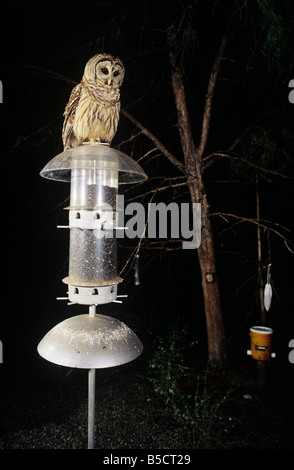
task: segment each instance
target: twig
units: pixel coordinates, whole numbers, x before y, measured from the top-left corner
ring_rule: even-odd
[[[206,96],[204,110],[202,126],[201,137],[199,146],[198,151],[200,156],[202,156],[207,142],[211,118],[212,102],[213,97],[218,74],[219,72],[221,61],[223,57],[226,40],[226,34],[223,37],[217,53],[211,73],[209,80]]]
[[[137,163],[138,163],[147,157],[147,156],[156,151],[158,151],[157,147],[155,147],[153,148],[137,159]],[[157,153],[156,155],[151,158],[155,158],[162,154],[161,153]]]
[[[57,72],[51,70],[47,70],[40,67],[28,64],[27,64],[23,67],[31,70],[35,70],[37,72],[42,73],[49,76],[51,78],[60,80],[64,81],[73,85],[77,85],[78,82],[77,82],[70,78]]]
[[[289,242],[283,234],[277,230],[265,224],[267,224],[267,223],[283,229],[286,231],[291,232],[290,229],[288,229],[280,224],[271,222],[266,220],[262,221],[257,221],[256,219],[247,217],[239,216],[235,214],[219,212],[214,212],[216,213],[210,213],[210,216],[232,217],[233,218],[238,219],[240,223],[245,222],[247,222],[255,224],[265,229],[270,231],[275,234],[282,239],[285,245],[290,252],[294,254],[294,250],[291,249],[288,244]]]
[[[128,112],[124,109],[123,110],[122,108],[121,113],[137,126],[142,132],[145,135],[150,139],[168,160],[174,165],[183,173],[185,173],[185,165],[178,160],[163,144],[159,139],[140,122],[136,119]]]
[[[246,158],[220,151],[217,151],[204,158],[204,161],[208,161],[215,157],[226,158],[233,159],[247,164],[248,165],[261,172],[266,173],[273,175],[282,177],[288,179],[294,179],[294,177],[292,176],[281,173],[275,170],[270,170],[256,164],[252,162],[247,160]]]

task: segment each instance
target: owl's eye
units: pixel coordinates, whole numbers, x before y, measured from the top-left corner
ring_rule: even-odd
[[[114,77],[116,77],[121,73],[119,71],[115,71],[113,74]]]
[[[101,69],[102,73],[106,75],[109,73],[107,68],[105,67]]]

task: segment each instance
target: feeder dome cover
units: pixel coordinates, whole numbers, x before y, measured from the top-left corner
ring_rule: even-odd
[[[118,168],[119,180],[119,184],[133,183],[143,181],[148,178],[141,167],[131,158],[125,154],[117,150],[110,147],[106,144],[96,143],[90,143],[86,142],[80,146],[69,149],[57,155],[44,167],[40,173],[42,177],[58,181],[70,182],[71,178],[71,168],[100,169],[109,169]]]
[[[64,366],[76,368],[93,369],[105,368],[122,365],[135,359],[141,354],[143,347],[140,341],[134,332],[122,322],[114,318],[99,314],[94,317],[85,314],[79,315],[66,319],[51,329],[44,337],[38,345],[38,351],[41,357],[53,363]]]

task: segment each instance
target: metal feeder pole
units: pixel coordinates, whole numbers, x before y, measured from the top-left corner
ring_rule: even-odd
[[[88,374],[88,449],[94,449],[95,439],[95,369],[89,369]],[[89,305],[89,317],[95,317],[96,313],[96,305]]]

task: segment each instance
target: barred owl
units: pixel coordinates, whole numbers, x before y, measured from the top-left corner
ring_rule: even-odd
[[[125,69],[122,63],[119,59],[107,54],[97,54],[87,62],[81,82],[73,88],[64,112],[64,119],[62,135],[64,150],[81,145],[85,141],[93,141],[111,143],[116,132],[119,119],[120,105],[120,87],[123,81]]]

